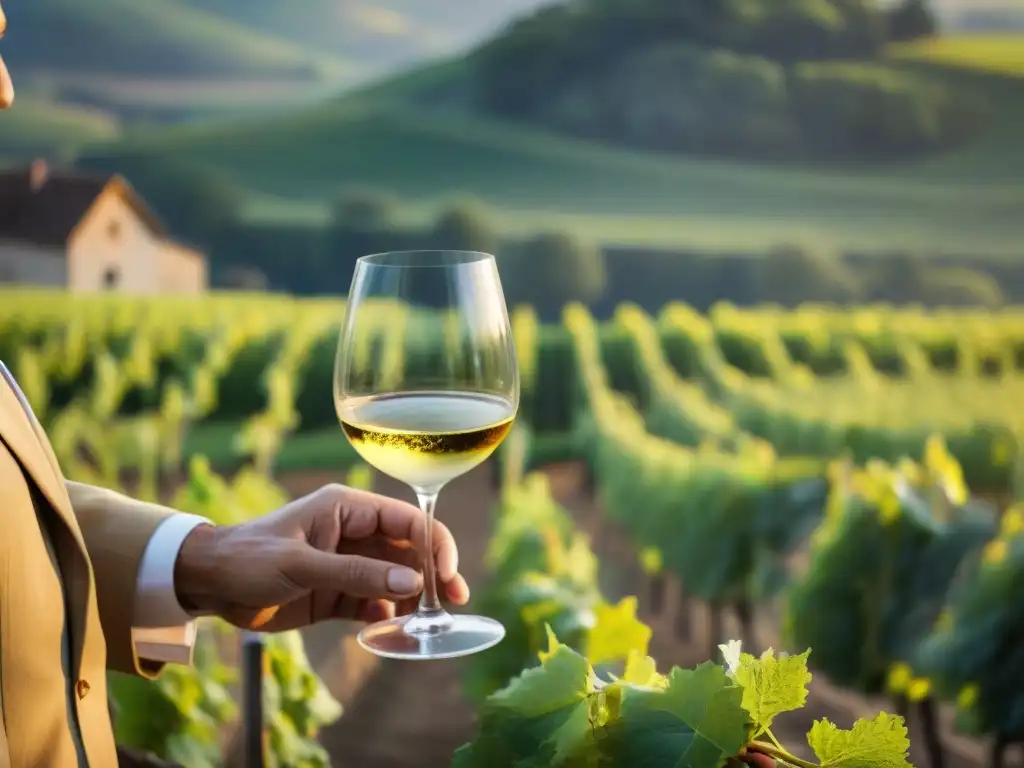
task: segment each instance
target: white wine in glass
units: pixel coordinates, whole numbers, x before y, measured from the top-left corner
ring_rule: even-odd
[[[430,531],[438,494],[446,484],[481,464],[496,450],[511,429],[519,404],[519,377],[507,310],[494,257],[483,253],[455,251],[407,251],[366,256],[357,261],[336,357],[334,394],[336,411],[345,435],[362,458],[381,472],[411,486],[428,520],[427,539],[419,548],[424,562],[424,593],[414,614],[370,625],[358,635],[364,648],[381,656],[403,659],[453,658],[485,650],[499,643],[506,632],[500,623],[485,617],[449,614],[439,603]]]

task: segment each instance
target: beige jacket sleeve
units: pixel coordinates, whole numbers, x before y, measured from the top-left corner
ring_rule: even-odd
[[[168,508],[132,499],[112,491],[66,480],[66,488],[93,567],[100,620],[107,648],[107,667],[113,670],[154,679],[163,668],[163,663],[140,658],[133,637],[133,610],[139,568],[147,546],[158,526],[176,512]]]

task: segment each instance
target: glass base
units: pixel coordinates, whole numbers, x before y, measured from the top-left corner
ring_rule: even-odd
[[[358,634],[358,641],[364,649],[381,657],[404,660],[431,660],[456,658],[483,651],[497,645],[505,637],[505,629],[499,622],[486,617],[470,615],[451,615],[443,610],[432,614],[414,614],[376,623],[366,627]]]

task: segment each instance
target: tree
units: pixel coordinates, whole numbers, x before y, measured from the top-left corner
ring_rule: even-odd
[[[1005,301],[999,285],[992,276],[966,268],[934,268],[926,271],[922,283],[920,301],[930,307],[980,307],[992,310],[1000,307]]]
[[[266,275],[256,267],[238,266],[231,266],[224,269],[217,275],[216,284],[220,287],[249,292],[266,292],[271,288],[270,283]]]
[[[899,4],[890,10],[887,15],[888,39],[895,42],[913,40],[935,35],[938,29],[938,24],[927,0],[902,0]]]
[[[569,301],[592,302],[602,297],[606,287],[606,271],[603,253],[596,245],[565,232],[549,232],[539,234],[505,250],[500,265],[510,304],[529,303],[537,307],[539,312],[548,317],[555,316]]]
[[[474,251],[494,254],[498,250],[499,237],[488,209],[480,202],[470,199],[464,199],[455,202],[441,212],[434,224],[431,240],[435,247],[444,249]]]
[[[397,204],[393,198],[373,189],[355,188],[342,191],[331,207],[331,217],[333,226],[358,231],[379,231],[392,228],[395,224]]]
[[[775,302],[787,307],[793,307],[805,302],[831,302],[844,303],[858,298],[859,286],[853,274],[837,255],[805,244],[791,243],[778,246],[770,250],[761,264],[761,300],[765,302]]]
[[[388,250],[402,250],[402,239],[398,225],[397,202],[385,194],[369,188],[354,188],[342,192],[332,206],[332,218],[327,234],[325,250],[320,268],[322,275],[321,286],[325,289],[344,293],[348,288],[353,274],[356,261],[363,256]]]

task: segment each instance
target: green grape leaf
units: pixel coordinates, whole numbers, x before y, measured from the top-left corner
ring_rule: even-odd
[[[541,666],[527,670],[503,689],[494,694],[484,703],[482,714],[484,733],[499,731],[510,753],[522,757],[537,753],[539,743],[552,750],[550,765],[561,765],[593,737],[590,714],[590,696],[595,692],[593,671],[585,658],[565,645],[560,645],[546,655]],[[549,632],[549,641],[556,642]]]
[[[906,757],[910,746],[905,723],[901,717],[881,713],[873,720],[860,719],[855,723],[852,730],[842,730],[826,719],[815,722],[807,736],[808,743],[821,763],[822,768],[913,768]]]
[[[474,742],[461,746],[453,755],[450,768],[551,768],[544,754],[525,756],[516,756],[501,739],[487,736],[477,737]]]
[[[657,672],[656,662],[652,657],[647,657],[636,651],[631,651],[627,658],[623,675],[619,682],[626,684],[641,687],[649,687],[662,689],[667,688],[669,681],[667,677]]]
[[[808,691],[807,686],[812,677],[807,667],[808,651],[796,656],[776,657],[773,649],[769,648],[758,659],[747,653],[740,654],[740,662],[734,673],[735,680],[743,689],[742,705],[750,714],[756,726],[763,731],[768,729],[776,716],[784,712],[800,709],[805,705]]]
[[[197,741],[184,734],[176,734],[168,738],[167,758],[179,764],[193,766],[197,768],[215,768],[217,764],[217,757],[210,754],[208,749]]]
[[[663,690],[668,687],[669,681],[667,677],[657,672],[656,662],[653,658],[644,656],[636,651],[631,651],[626,661],[623,676],[614,680],[611,684],[604,686],[604,701],[606,720],[613,720],[619,717],[624,690],[628,687],[656,689]]]
[[[450,768],[487,768],[487,766],[514,766],[518,765],[516,757],[504,739],[498,736],[485,733],[481,733],[473,741],[462,746],[453,755]]]
[[[599,744],[603,753],[616,765],[627,765],[633,768],[718,768],[725,758],[736,755],[749,740],[749,717],[741,705],[743,691],[727,677],[722,667],[707,661],[695,670],[673,669],[665,690],[625,687],[622,692],[622,702],[616,719],[610,721]]]
[[[585,654],[589,662],[595,665],[614,660],[625,659],[634,651],[645,656],[653,632],[637,618],[637,599],[633,597],[626,597],[615,606],[602,602],[594,609],[595,625],[587,635]]]

